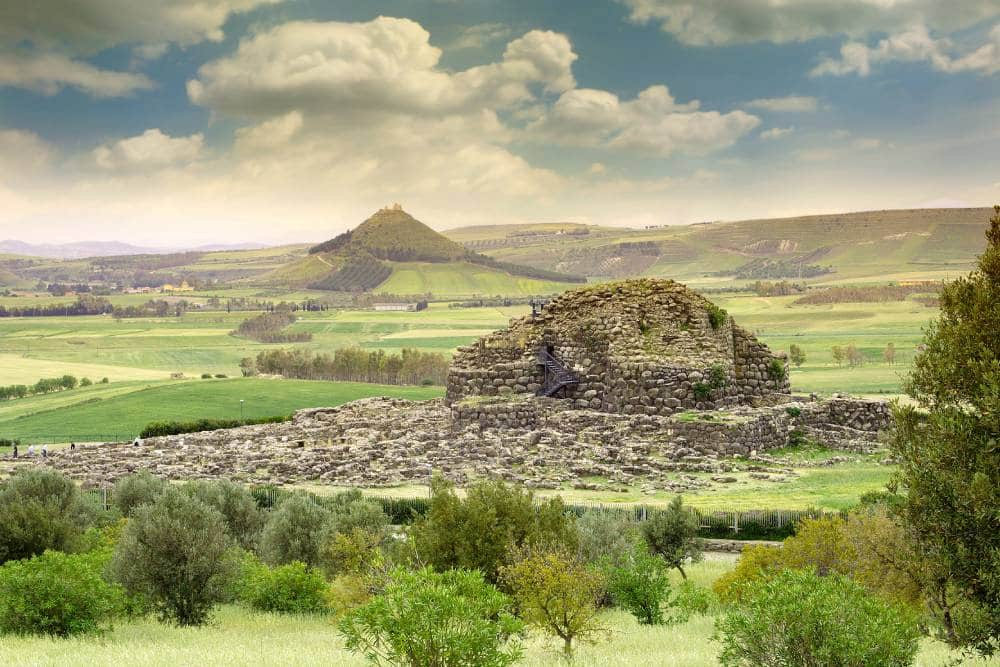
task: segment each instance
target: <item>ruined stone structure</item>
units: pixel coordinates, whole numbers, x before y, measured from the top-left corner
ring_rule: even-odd
[[[887,403],[840,397],[826,400],[790,395],[785,362],[699,295],[672,281],[643,279],[588,287],[562,295],[533,316],[513,320],[510,326],[460,350],[449,374],[446,399],[418,402],[384,398],[358,401],[338,407],[298,411],[291,422],[149,439],[139,445],[107,444],[54,452],[45,462],[91,485],[104,485],[140,468],[169,479],[224,477],[246,483],[317,483],[370,486],[428,481],[435,470],[459,482],[487,475],[536,487],[621,488],[628,486],[679,491],[739,481],[738,474],[781,482],[794,472],[766,453],[803,437],[849,452],[867,452],[879,446],[879,433],[891,424]]]
[[[668,280],[641,279],[602,284],[565,293],[544,307],[541,313],[512,321],[509,327],[458,350],[448,376],[447,400],[452,406],[473,397],[545,393],[546,386],[556,389],[555,395],[571,399],[575,407],[624,414],[668,415],[691,409],[714,409],[750,404],[757,398],[789,394],[786,363],[707,300],[680,284]],[[546,361],[550,361],[549,373],[565,372],[575,381],[546,383]]]

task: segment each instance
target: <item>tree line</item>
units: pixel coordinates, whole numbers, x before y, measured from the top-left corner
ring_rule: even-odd
[[[230,334],[264,343],[306,342],[312,339],[312,334],[308,332],[290,332],[285,329],[295,323],[297,317],[287,310],[282,309],[274,312],[267,312],[244,321]]]
[[[16,384],[0,386],[0,400],[7,400],[23,398],[29,396],[74,389],[78,386],[89,386],[94,383],[88,378],[79,379],[72,375],[67,374],[56,378],[42,378],[32,385]],[[106,384],[109,379],[103,378],[100,383]]]
[[[899,301],[904,301],[911,295],[917,294],[936,293],[940,290],[940,283],[927,281],[903,285],[884,285],[861,287],[833,287],[813,292],[794,301],[798,305],[819,305],[841,303],[879,303]]]
[[[446,355],[412,349],[403,349],[399,354],[387,353],[383,350],[370,351],[357,348],[344,348],[336,350],[333,354],[316,353],[304,348],[261,351],[256,358],[246,357],[241,362],[241,368],[245,377],[260,374],[272,374],[298,379],[362,382],[398,385],[445,384],[449,363]]]

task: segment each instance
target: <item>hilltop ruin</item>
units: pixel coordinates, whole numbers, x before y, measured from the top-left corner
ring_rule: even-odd
[[[383,398],[299,411],[291,422],[149,439],[139,445],[109,444],[53,453],[46,462],[91,485],[105,485],[140,468],[170,479],[225,477],[246,484],[290,484],[308,482],[342,485],[376,486],[427,481],[436,470],[461,483],[486,474],[540,488],[621,488],[629,486],[676,491],[735,482],[740,459],[758,461],[752,467],[757,478],[783,481],[791,471],[766,455],[767,451],[806,439],[854,453],[877,448],[880,431],[888,427],[891,417],[886,403],[839,397],[827,400],[791,395],[785,362],[703,297],[672,281],[641,279],[598,285],[570,292],[458,352],[450,371],[445,399],[417,402]]]

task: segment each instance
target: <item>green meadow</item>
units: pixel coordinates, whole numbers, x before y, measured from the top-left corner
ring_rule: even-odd
[[[63,639],[59,638],[0,636],[0,662],[11,667],[137,664],[156,666],[261,664],[266,665],[327,665],[360,666],[369,663],[346,649],[333,621],[329,616],[256,613],[235,605],[219,607],[212,621],[202,628],[180,628],[162,624],[151,618],[121,623],[104,636]],[[694,615],[686,623],[664,626],[641,626],[632,616],[618,609],[603,612],[599,620],[608,633],[595,644],[580,644],[571,663],[580,667],[604,667],[610,665],[708,667],[716,666],[720,645],[713,640],[715,615]],[[916,667],[937,667],[947,664],[966,667],[998,667],[1000,659],[984,660],[964,659],[941,643],[925,639],[915,663]],[[555,642],[533,631],[525,638],[523,659],[516,664],[534,667],[564,664]],[[692,582],[705,587],[734,566],[734,556],[709,553],[704,561],[691,565],[687,572]],[[672,574],[674,584],[679,583],[679,576]]]

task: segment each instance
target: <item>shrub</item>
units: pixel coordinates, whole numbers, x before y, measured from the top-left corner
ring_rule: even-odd
[[[728,382],[728,375],[724,366],[720,364],[714,364],[709,368],[708,377],[708,383],[711,388],[716,390],[724,388]]]
[[[124,591],[119,587],[108,583],[100,576],[108,560],[105,552],[70,555],[54,551],[46,551],[41,555],[25,560],[8,562],[0,568],[0,633],[67,636],[104,631],[108,629],[113,618],[123,612],[125,604]]]
[[[386,590],[365,605],[350,612],[340,621],[339,628],[350,650],[362,654],[373,662],[412,666],[437,665],[444,667],[467,665],[498,667],[513,664],[522,656],[522,650],[518,639],[524,625],[511,613],[510,599],[488,583],[478,571],[452,570],[438,574],[427,568],[415,572],[397,570]]]
[[[567,514],[560,498],[554,498],[536,505],[531,492],[515,486],[509,486],[498,480],[481,481],[469,488],[463,500],[456,495],[452,484],[437,476],[431,481],[431,499],[429,512],[411,528],[412,543],[418,558],[440,570],[453,569],[478,569],[493,583],[499,582],[499,571],[512,551],[523,547],[558,546],[575,551],[577,538],[572,517]]]
[[[713,330],[718,330],[726,321],[728,317],[727,311],[714,304],[709,303],[707,307],[709,322]]]
[[[89,506],[74,482],[60,473],[46,468],[20,470],[0,486],[0,563],[27,558],[41,554],[46,550],[71,551],[85,527],[91,523],[97,513],[96,508]]]
[[[251,550],[257,546],[264,523],[264,518],[253,497],[244,487],[227,480],[188,482],[184,487],[186,492],[220,512],[226,524],[227,531],[231,538],[244,549]]]
[[[696,382],[691,386],[696,399],[702,401],[706,400],[711,397],[712,387],[706,383]]]
[[[201,375],[201,379],[212,379],[212,377],[213,377],[211,373],[204,373],[202,374]]]
[[[119,478],[115,483],[112,494],[112,504],[120,511],[123,516],[131,516],[134,511],[142,505],[154,502],[166,488],[167,484],[165,480],[159,478],[144,470]]]
[[[228,552],[231,543],[227,535],[224,518],[217,510],[190,496],[181,489],[167,488],[154,503],[137,507],[117,546],[110,568],[114,578],[131,593],[145,595],[160,613],[160,617],[183,626],[197,626],[206,622],[213,606],[225,598],[226,591],[235,573],[235,562]]]
[[[652,552],[662,557],[668,566],[677,569],[685,579],[686,575],[683,566],[687,561],[696,562],[702,558],[702,541],[697,537],[700,525],[698,515],[688,508],[684,507],[682,497],[677,495],[664,510],[653,514],[642,526],[643,537]]]
[[[772,358],[767,367],[767,373],[771,380],[778,383],[782,382],[785,380],[787,372],[784,362],[778,358]]]
[[[912,664],[921,634],[914,618],[910,612],[868,594],[858,584],[836,575],[821,577],[811,572],[787,570],[770,579],[749,584],[743,594],[745,602],[733,608],[717,622],[717,639],[723,644],[719,659],[723,665],[810,667],[863,667],[869,665],[903,667]]]
[[[784,567],[783,560],[783,554],[779,548],[762,545],[755,545],[744,548],[735,568],[721,575],[713,584],[713,589],[721,602],[728,603],[739,602],[744,591],[748,585],[772,577]]]
[[[357,575],[367,580],[378,579],[379,573],[388,574],[385,570],[388,562],[381,550],[382,535],[366,531],[361,528],[355,528],[347,533],[332,533],[323,546],[320,558],[323,569],[328,576],[333,577],[346,574]]]
[[[608,589],[615,605],[629,611],[642,625],[658,625],[666,623],[662,608],[669,601],[670,587],[666,566],[661,558],[650,553],[643,543],[632,548],[630,554],[620,565],[608,567],[606,571]]]
[[[201,419],[189,422],[169,421],[158,421],[147,424],[140,433],[140,437],[145,438],[157,437],[234,428],[247,425],[278,423],[289,421],[292,416],[272,416],[268,417],[239,420],[235,419]]]
[[[332,533],[349,533],[357,529],[376,535],[383,533],[389,524],[389,519],[378,502],[366,499],[359,490],[353,489],[335,495],[324,504],[332,513],[331,525],[328,530]]]
[[[700,586],[689,580],[683,580],[677,588],[673,601],[673,605],[678,611],[678,618],[684,619],[694,615],[708,615],[718,606],[716,597],[710,589]]]
[[[109,378],[105,377],[104,377],[100,380],[100,384],[108,384],[109,382]]]
[[[322,575],[298,561],[272,568],[254,559],[245,564],[242,579],[239,585],[240,599],[251,608],[259,611],[295,614],[320,613],[327,611],[327,585]]]
[[[228,376],[225,374],[219,373],[214,376],[217,379],[226,379]]]
[[[309,566],[316,566],[320,564],[322,547],[327,536],[327,528],[332,518],[332,513],[306,494],[294,494],[282,500],[266,519],[260,540],[260,552],[265,562],[274,565],[279,565],[299,561]]]
[[[598,622],[598,604],[605,592],[605,580],[603,575],[566,551],[560,550],[530,552],[522,551],[521,556],[515,563],[502,569],[502,576],[513,592],[523,619],[546,633],[562,640],[564,657],[569,658],[572,654],[574,640],[590,641],[605,632]]]
[[[796,418],[801,416],[802,412],[801,408],[794,406],[789,406],[785,408],[786,415],[787,413],[791,418]]]
[[[93,385],[93,381],[86,377],[83,377],[80,381],[80,387],[87,387]]]
[[[624,520],[614,515],[597,512],[586,512],[576,522],[578,545],[577,553],[584,562],[591,565],[618,564],[627,558],[632,546],[639,537],[636,525],[632,522]]]

